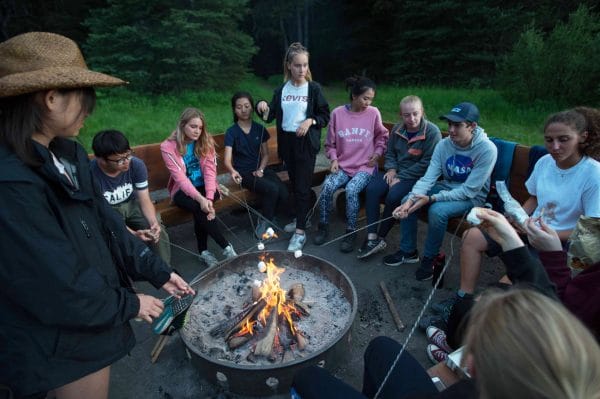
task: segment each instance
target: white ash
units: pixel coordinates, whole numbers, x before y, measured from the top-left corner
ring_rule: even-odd
[[[207,356],[215,359],[232,361],[238,364],[259,366],[272,364],[268,359],[256,357],[252,363],[246,359],[253,347],[255,338],[233,351],[228,348],[224,337],[211,337],[209,331],[223,320],[231,318],[242,311],[244,304],[250,302],[252,286],[256,280],[262,281],[265,276],[256,269],[256,262],[249,262],[242,272],[229,272],[223,277],[209,285],[208,290],[199,292],[188,312],[188,320],[182,331],[190,343]],[[281,287],[287,290],[295,283],[303,283],[305,290],[305,297],[302,301],[310,307],[310,315],[301,317],[296,323],[297,329],[302,332],[308,343],[303,352],[292,346],[295,357],[304,357],[329,345],[339,338],[342,331],[350,322],[351,306],[341,290],[327,279],[310,272],[287,266],[280,276]]]

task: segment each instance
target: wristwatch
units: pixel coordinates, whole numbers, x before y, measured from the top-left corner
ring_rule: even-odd
[[[260,169],[258,170],[260,173],[264,173],[264,169]]]
[[[317,122],[315,118],[311,118],[312,120],[312,124],[313,126],[317,124]]]

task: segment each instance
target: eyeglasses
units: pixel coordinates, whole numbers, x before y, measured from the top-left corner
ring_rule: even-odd
[[[129,152],[128,154],[123,157],[117,159],[113,159],[105,158],[107,162],[108,161],[114,163],[120,166],[124,165],[127,162],[131,161],[131,160],[133,157],[133,152]]]

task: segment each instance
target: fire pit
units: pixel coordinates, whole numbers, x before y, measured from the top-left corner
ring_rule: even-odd
[[[235,393],[252,396],[263,396],[289,392],[294,373],[299,369],[312,364],[318,364],[333,369],[350,350],[352,324],[356,314],[357,302],[355,289],[349,278],[334,265],[322,259],[309,255],[296,258],[293,253],[284,251],[271,251],[265,254],[261,252],[243,254],[208,272],[196,287],[199,292],[188,312],[189,318],[181,333],[182,338],[195,365],[206,379]],[[236,324],[245,325],[265,307],[264,298],[257,294],[257,280],[266,280],[266,274],[261,272],[257,266],[261,258],[286,270],[278,276],[282,288],[289,291],[277,301],[299,304],[298,310],[304,317],[281,322],[277,326],[277,335],[272,355],[255,356],[254,352],[264,351],[264,338],[274,328],[268,317],[263,328],[256,320],[256,336],[248,335],[247,328],[242,329]],[[238,342],[232,348],[232,341]]]

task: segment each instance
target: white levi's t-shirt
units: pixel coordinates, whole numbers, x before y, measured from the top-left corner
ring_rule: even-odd
[[[308,97],[308,82],[298,87],[292,85],[291,81],[288,81],[283,87],[281,99],[281,107],[283,112],[282,129],[287,132],[295,132],[301,123],[306,120],[306,116]]]

